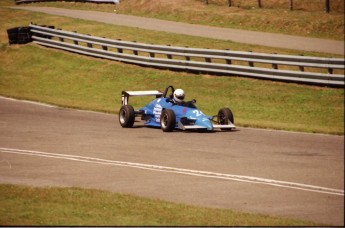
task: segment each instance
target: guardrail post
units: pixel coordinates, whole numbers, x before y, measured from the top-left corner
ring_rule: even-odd
[[[73,39],[73,43],[76,45],[78,45],[78,41],[74,40]],[[72,31],[75,33],[77,33],[77,31]]]
[[[276,70],[278,70],[278,64],[274,63],[272,63],[272,68]],[[278,53],[273,53],[276,54]]]
[[[108,47],[104,45],[102,45],[102,49],[106,51],[108,51]],[[101,37],[104,38],[106,37]]]
[[[136,55],[138,55],[138,51],[137,50],[133,50],[133,54]],[[136,43],[136,41],[134,41],[132,42]]]
[[[210,63],[212,62],[211,59],[212,58],[206,57],[205,58],[205,62]],[[207,47],[207,49],[208,49],[208,48]]]
[[[232,60],[231,59],[227,59],[226,57],[225,61],[226,59],[226,64],[230,64],[231,65],[232,64]],[[230,51],[230,49],[225,49],[226,51]]]
[[[59,36],[59,41],[62,42],[64,42],[64,38],[60,37]],[[57,30],[61,30],[63,29],[57,28]]]
[[[248,61],[248,65],[251,67],[254,67],[254,62],[250,61]],[[251,53],[252,53],[252,51],[248,51]]]
[[[149,54],[151,58],[155,58],[155,53],[154,52],[150,52]],[[151,45],[153,45],[152,42]]]
[[[172,55],[171,54],[167,54],[167,57],[168,59],[172,59]],[[171,46],[169,43],[167,46]]]
[[[87,43],[87,47],[92,48],[94,46],[90,43]],[[86,35],[90,36],[92,35],[88,34]]]
[[[189,56],[185,56],[186,61],[190,61],[190,57]],[[188,46],[184,46],[187,48],[188,48]]]
[[[328,74],[333,74],[333,68],[329,67],[328,67],[327,71],[328,69]],[[331,64],[331,60],[330,59],[328,64]]]
[[[121,48],[117,48],[117,52],[119,53],[123,53],[123,49]],[[116,40],[121,41],[121,39],[118,39]]]
[[[300,71],[304,72],[304,66],[299,66]],[[304,56],[302,53],[300,56]]]

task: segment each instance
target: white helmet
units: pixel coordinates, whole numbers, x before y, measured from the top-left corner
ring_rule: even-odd
[[[184,99],[184,91],[181,89],[176,89],[174,92],[173,97],[176,102],[182,102]]]

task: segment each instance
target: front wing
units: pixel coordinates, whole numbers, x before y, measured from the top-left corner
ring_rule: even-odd
[[[178,123],[178,128],[182,130],[204,130],[208,129],[208,127],[199,125],[184,125],[180,120]],[[234,129],[237,127],[232,123],[226,125],[212,124],[212,130],[217,129]]]

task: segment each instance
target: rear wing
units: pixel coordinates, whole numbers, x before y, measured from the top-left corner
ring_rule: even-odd
[[[148,91],[122,91],[122,105],[127,105],[129,100],[129,97],[132,96],[156,96],[156,98],[162,97],[163,93],[157,90],[152,90]]]

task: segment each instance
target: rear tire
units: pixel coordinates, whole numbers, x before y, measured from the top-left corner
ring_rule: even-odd
[[[119,121],[120,125],[124,128],[129,128],[133,126],[135,119],[135,113],[134,108],[130,105],[123,105],[120,110],[119,113]]]
[[[176,123],[176,117],[174,111],[169,109],[166,109],[162,111],[160,118],[161,130],[162,128],[163,132],[170,132],[174,130]]]
[[[218,117],[217,120],[218,124],[222,125],[226,125],[229,124],[229,121],[234,124],[234,117],[232,111],[228,108],[223,108],[219,110],[217,117]]]

